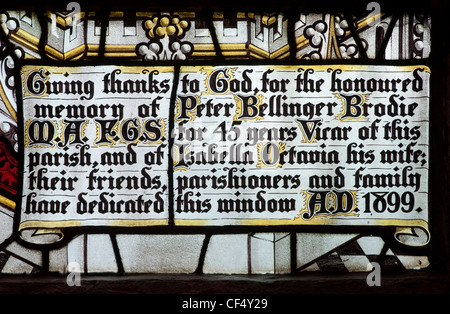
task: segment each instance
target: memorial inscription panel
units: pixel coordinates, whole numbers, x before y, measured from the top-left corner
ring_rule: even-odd
[[[141,226],[170,225],[173,216],[173,226],[288,225],[393,226],[402,232],[409,228],[418,228],[428,234],[428,174],[430,71],[426,66],[339,65],[168,66],[164,67],[102,66],[61,67],[28,65],[22,68],[24,162],[20,230],[85,226]]]

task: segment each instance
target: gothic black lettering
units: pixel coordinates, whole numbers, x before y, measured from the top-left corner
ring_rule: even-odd
[[[43,69],[39,69],[41,70],[31,72],[27,77],[26,84],[27,89],[31,94],[36,95],[41,95],[45,93],[49,95],[56,95],[60,94],[71,95],[80,95],[80,100],[91,100],[94,96],[94,82],[89,80],[83,82],[78,80],[74,81],[51,81],[51,74],[46,74]]]

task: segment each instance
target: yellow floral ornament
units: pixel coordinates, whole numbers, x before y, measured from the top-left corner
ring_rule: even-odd
[[[149,38],[163,38],[167,36],[176,37],[183,37],[185,30],[188,30],[190,25],[188,21],[182,20],[176,16],[172,17],[168,16],[155,16],[148,20],[144,22],[144,26],[148,31]]]

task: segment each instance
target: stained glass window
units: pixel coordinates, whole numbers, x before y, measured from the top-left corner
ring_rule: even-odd
[[[441,142],[444,119],[440,91],[431,83],[444,77],[439,59],[445,44],[436,29],[441,22],[441,4],[400,10],[387,3],[372,2],[340,8],[290,3],[270,6],[270,10],[236,4],[230,7],[177,5],[119,4],[103,7],[77,2],[45,6],[13,4],[1,10],[0,93],[0,270],[1,274],[56,274],[64,277],[71,273],[113,275],[154,274],[301,275],[313,273],[370,273],[376,263],[384,271],[418,272],[434,268],[442,244],[433,244],[444,233],[442,184],[432,181],[441,176],[439,166],[443,166]]]

